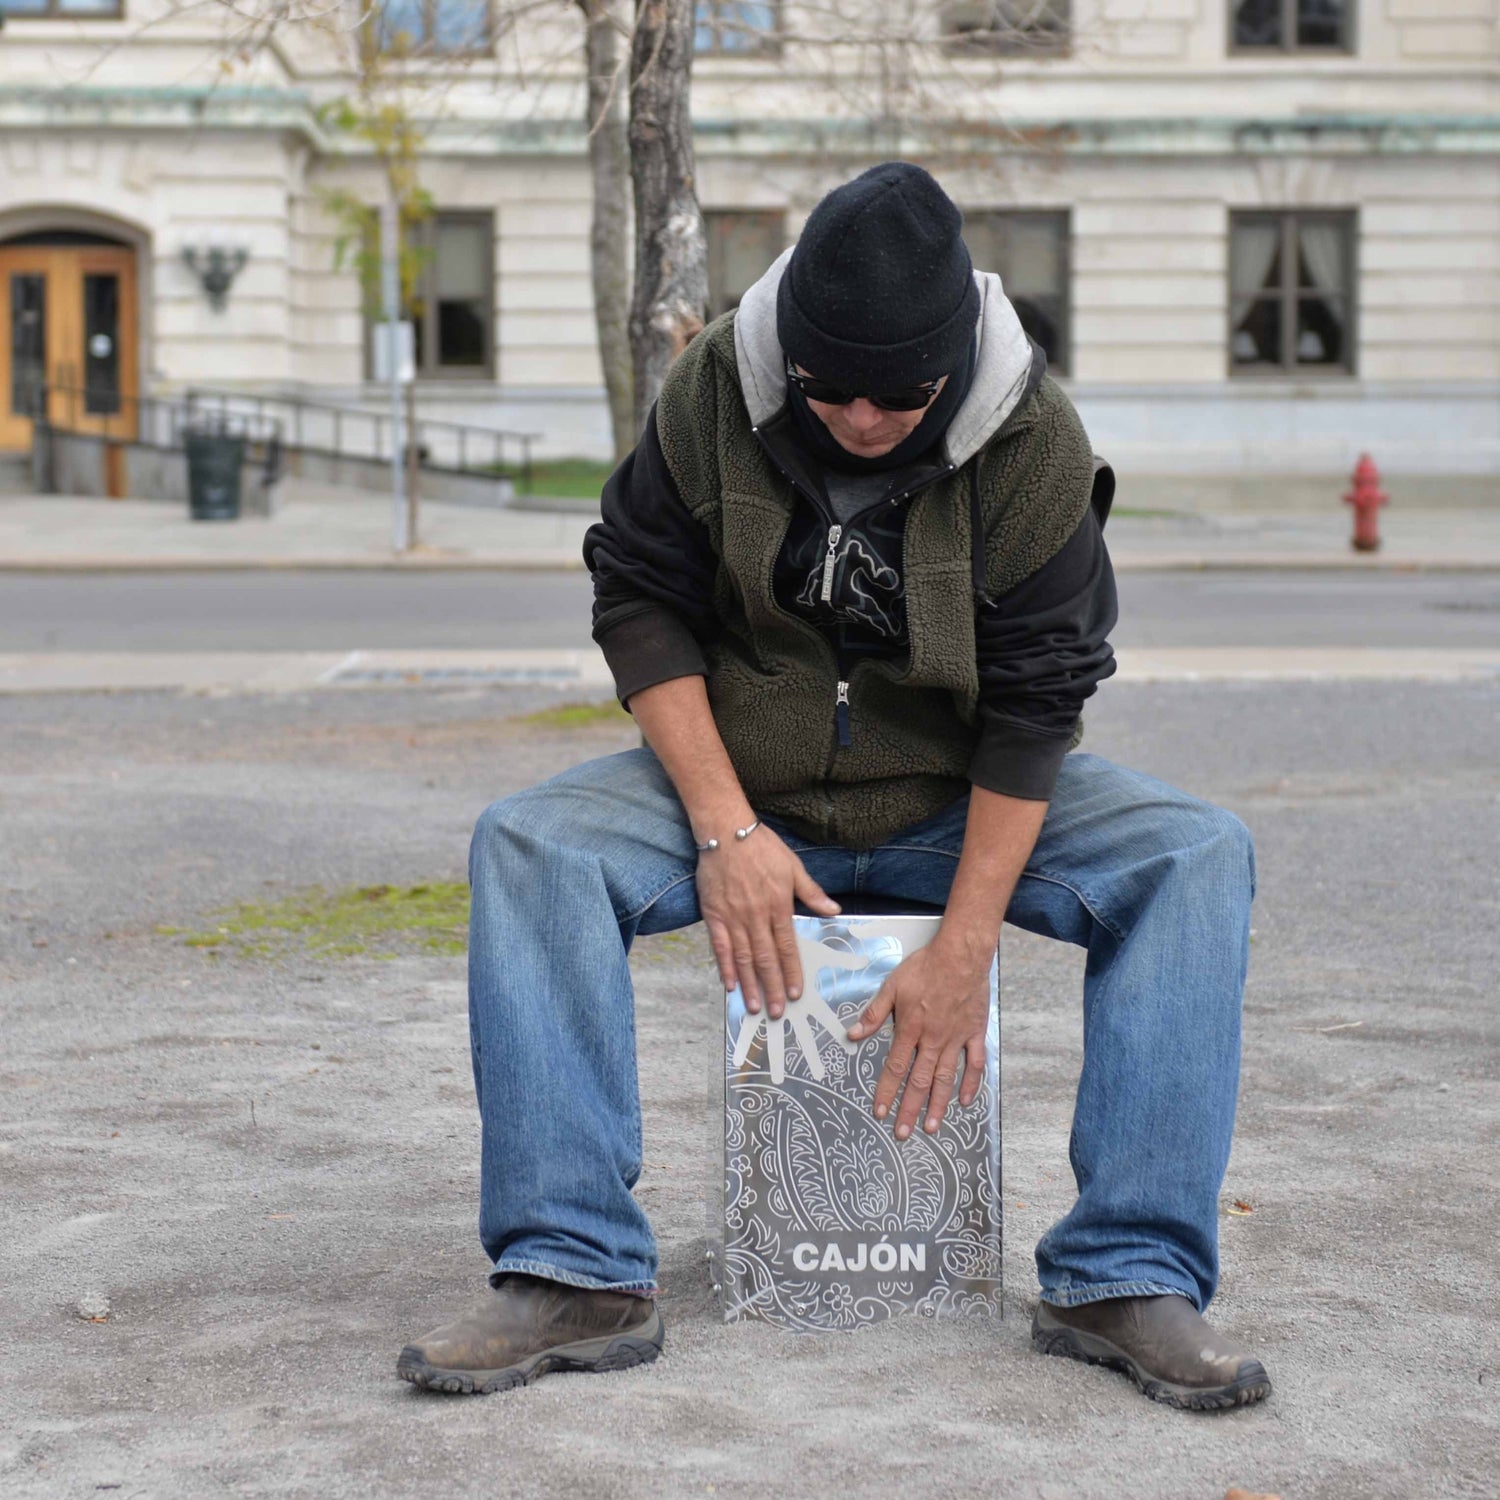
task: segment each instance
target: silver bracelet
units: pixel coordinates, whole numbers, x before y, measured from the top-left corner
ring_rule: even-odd
[[[736,840],[742,841],[748,838],[751,833],[760,826],[760,820],[756,819],[747,827],[736,829],[734,836]],[[720,847],[719,839],[711,838],[706,843],[700,844],[695,843],[695,849],[699,852],[708,852],[716,850]]]

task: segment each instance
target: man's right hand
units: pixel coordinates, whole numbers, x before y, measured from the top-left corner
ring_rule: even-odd
[[[766,1008],[773,1019],[782,1016],[788,998],[800,998],[803,980],[792,923],[794,899],[821,916],[836,916],[841,908],[809,877],[800,860],[768,826],[761,825],[744,840],[735,839],[733,829],[748,826],[755,818],[715,724],[702,675],[668,679],[632,694],[628,704],[649,744],[663,764],[688,814],[696,844],[717,836],[719,847],[700,853],[696,878],[699,902],[726,991],[739,985],[751,1013]]]
[[[719,848],[701,853],[696,873],[699,903],[726,991],[740,986],[749,1012],[758,1014],[763,1003],[773,1019],[782,1016],[788,999],[800,998],[803,981],[792,919],[794,900],[799,899],[811,910],[822,916],[837,916],[841,907],[812,880],[797,855],[764,823],[743,840],[721,838]]]

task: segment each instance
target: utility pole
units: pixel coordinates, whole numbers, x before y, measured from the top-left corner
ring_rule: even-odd
[[[385,323],[382,330],[390,384],[392,439],[393,548],[398,554],[407,551],[410,544],[409,516],[406,489],[405,441],[402,378],[403,351],[400,344],[399,206],[393,197],[383,204],[381,210],[381,271]]]

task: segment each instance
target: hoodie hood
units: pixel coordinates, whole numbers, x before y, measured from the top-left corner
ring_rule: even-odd
[[[980,310],[976,325],[975,371],[967,394],[939,443],[948,462],[959,468],[988,442],[1034,386],[1045,366],[1045,357],[1025,333],[996,273],[975,271],[974,276],[980,296]],[[741,298],[734,325],[736,360],[741,387],[752,426],[761,428],[787,405],[786,360],[777,335],[777,293],[793,251],[788,248]]]

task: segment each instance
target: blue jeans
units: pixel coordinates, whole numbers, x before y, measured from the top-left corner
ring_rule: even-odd
[[[1150,777],[1078,751],[1066,757],[1036,844],[1005,913],[1008,923],[1086,948],[1083,1060],[1069,1149],[1079,1197],[1035,1249],[1043,1298],[1064,1306],[1110,1297],[1177,1293],[1206,1308],[1218,1282],[1217,1199],[1231,1144],[1238,1082],[1241,1010],[1255,874],[1251,837],[1238,817]],[[636,934],[666,932],[697,922],[696,855],[686,814],[656,756],[644,748],[589,761],[486,809],[471,844],[470,1024],[474,1072],[482,1120],[481,1239],[497,1275],[519,1271],[582,1287],[654,1292],[658,1259],[651,1227],[632,1193],[642,1165],[632,985],[626,955]],[[827,892],[944,903],[962,846],[968,797],[869,851],[813,845],[770,820]]]

